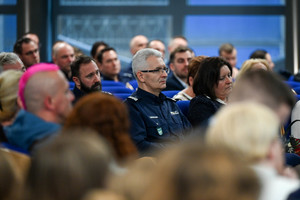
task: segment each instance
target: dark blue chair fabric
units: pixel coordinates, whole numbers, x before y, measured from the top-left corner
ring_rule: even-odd
[[[289,87],[290,85],[291,88],[300,87],[300,82],[292,81],[285,81],[286,85],[287,83]]]
[[[123,86],[123,87],[112,86],[108,87],[110,86],[106,86],[104,87],[103,85],[102,90],[103,91],[109,92],[113,94],[118,93],[133,93],[133,90],[130,89]]]
[[[300,164],[300,156],[294,153],[286,153],[285,155],[286,161],[286,165],[294,167]]]
[[[132,80],[128,82],[134,89],[135,91],[138,87],[138,85],[136,80]]]
[[[179,107],[183,114],[187,117],[188,113],[188,112],[190,101],[177,101],[176,103]]]
[[[162,91],[162,93],[168,97],[170,97],[171,98],[179,92],[181,91],[177,90],[169,90],[167,91]]]
[[[125,84],[121,82],[117,82],[108,80],[101,80],[102,87],[112,87],[116,86],[117,87],[123,87],[121,86],[125,87]]]
[[[27,151],[23,149],[10,144],[5,142],[1,142],[0,145],[0,147],[15,151],[21,153],[28,155],[29,155],[31,154]]]
[[[123,100],[128,99],[126,98],[132,94],[133,93],[117,93],[113,94],[113,95],[123,101]]]
[[[74,89],[75,85],[75,83],[73,82],[69,82],[69,89],[72,90]]]

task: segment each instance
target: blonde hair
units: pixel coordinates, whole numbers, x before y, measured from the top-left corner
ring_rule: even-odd
[[[266,157],[271,144],[274,140],[278,138],[278,134],[280,123],[278,118],[272,110],[263,105],[251,102],[244,102],[240,103],[235,103],[222,108],[216,116],[206,135],[206,142],[210,145],[224,148],[235,153],[247,162],[253,163],[261,160]]]
[[[20,71],[12,70],[3,71],[0,75],[0,122],[2,122],[10,120],[14,117],[19,108],[17,104],[17,97],[19,81],[22,74],[22,72]]]
[[[243,63],[241,68],[240,70],[237,78],[242,76],[245,72],[247,72],[251,70],[255,70],[259,68],[255,68],[255,65],[260,64],[264,65],[266,67],[267,71],[272,71],[270,67],[269,66],[268,62],[264,59],[249,59],[247,60]]]

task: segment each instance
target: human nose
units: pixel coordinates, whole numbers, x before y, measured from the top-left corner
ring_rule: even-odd
[[[100,75],[95,75],[94,79],[94,83],[97,82],[101,81],[100,80]]]
[[[231,84],[232,82],[232,77],[231,76],[227,76],[226,81],[227,84]]]

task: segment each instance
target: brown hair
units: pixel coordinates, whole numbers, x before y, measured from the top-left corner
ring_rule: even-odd
[[[201,62],[206,58],[208,57],[206,56],[199,56],[192,58],[193,59],[189,62],[188,69],[188,78],[190,77],[194,78],[196,74],[198,69],[201,65]],[[190,85],[189,80],[189,79],[187,80],[189,85]]]
[[[137,155],[137,150],[131,139],[129,135],[129,119],[128,112],[126,106],[122,103],[116,98],[111,95],[106,94],[98,92],[96,92],[85,96],[78,101],[74,107],[74,108],[66,120],[64,128],[66,129],[80,127],[88,127],[94,129],[108,141],[114,150],[116,155],[118,159],[123,159],[132,155]]]
[[[153,178],[147,188],[144,198],[140,198],[143,200],[179,200],[183,199],[188,200],[228,200],[253,200],[257,199],[260,191],[259,181],[255,175],[255,173],[246,166],[236,157],[223,149],[217,149],[209,148],[203,144],[199,145],[199,142],[195,142],[185,144],[181,146],[176,146],[173,150],[166,152],[159,159],[159,164],[153,175]]]
[[[110,151],[103,138],[99,137],[94,131],[77,129],[72,131],[72,134],[62,134],[56,138],[53,142],[46,145],[37,150],[33,156],[32,163],[29,170],[24,192],[26,199],[31,199],[48,200],[52,199],[61,200],[80,200],[89,190],[99,188],[104,188],[109,174],[111,172],[109,168],[112,161]]]

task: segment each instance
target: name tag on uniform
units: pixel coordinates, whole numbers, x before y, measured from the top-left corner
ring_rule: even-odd
[[[171,111],[171,113],[170,111],[171,115],[178,115],[180,113],[177,111]]]
[[[160,128],[157,128],[158,134],[161,135],[163,134],[162,128],[158,127]]]
[[[159,117],[157,116],[149,116],[150,119],[157,119]]]

